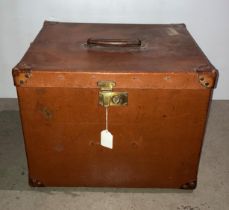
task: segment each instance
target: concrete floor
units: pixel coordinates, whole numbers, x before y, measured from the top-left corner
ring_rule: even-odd
[[[213,101],[211,108],[200,164],[197,189],[192,191],[157,189],[131,189],[71,188],[32,188],[27,185],[27,171],[26,162],[17,104],[16,99],[0,99],[0,210],[15,209],[29,210],[46,209],[99,209],[97,210],[121,209],[125,210],[132,209],[152,209],[161,210],[165,209],[184,210],[203,210],[208,209],[221,210],[229,210],[229,101]]]

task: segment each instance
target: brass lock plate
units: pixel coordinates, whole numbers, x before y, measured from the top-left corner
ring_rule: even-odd
[[[99,88],[100,86],[99,99],[99,104],[105,107],[114,106],[126,106],[128,103],[128,93],[126,92],[113,92],[112,90],[116,83],[113,81],[99,81],[98,84]]]
[[[103,91],[99,92],[99,104],[106,107],[111,106],[126,106],[128,103],[128,93],[126,92],[101,92]]]

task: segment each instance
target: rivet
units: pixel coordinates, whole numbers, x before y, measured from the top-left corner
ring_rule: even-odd
[[[209,86],[209,83],[207,82],[206,81],[205,86]]]

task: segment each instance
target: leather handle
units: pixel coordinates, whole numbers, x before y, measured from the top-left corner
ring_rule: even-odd
[[[140,47],[141,45],[141,40],[137,39],[97,39],[89,38],[87,41],[87,45],[90,47],[96,46],[109,47]]]

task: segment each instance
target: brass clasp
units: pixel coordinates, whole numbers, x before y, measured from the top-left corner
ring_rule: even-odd
[[[128,93],[126,92],[114,92],[112,91],[116,84],[114,81],[98,81],[98,83],[97,84],[100,89],[99,96],[99,104],[105,107],[114,106],[126,106],[128,103]]]

